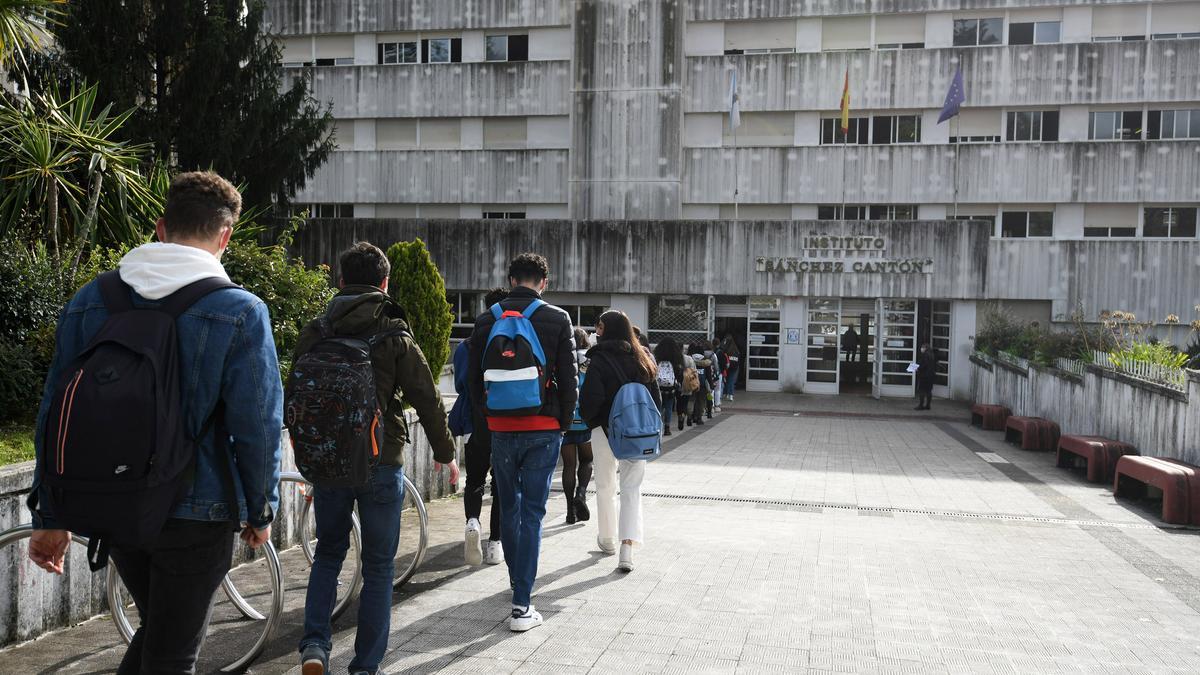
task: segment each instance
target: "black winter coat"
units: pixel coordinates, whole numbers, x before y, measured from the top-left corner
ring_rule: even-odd
[[[649,390],[657,408],[661,408],[661,397],[655,374],[647,378],[640,370],[637,360],[628,341],[610,340],[600,342],[588,352],[589,363],[587,373],[580,395],[580,414],[590,428],[603,427],[606,431],[613,401],[619,389],[627,382],[642,382]]]
[[[574,338],[571,320],[566,312],[554,305],[546,305],[536,311],[530,319],[541,344],[546,360],[546,371],[550,386],[539,415],[557,419],[562,430],[567,431],[571,425],[578,396]],[[495,320],[489,308],[476,319],[469,347],[468,383],[472,402],[478,416],[483,417],[485,399],[482,366],[483,353]],[[535,290],[517,286],[501,304],[502,309],[522,311],[539,296]]]
[[[927,392],[931,392],[935,382],[938,362],[936,355],[932,349],[918,354],[917,359],[918,370],[916,374],[916,387],[918,391]]]

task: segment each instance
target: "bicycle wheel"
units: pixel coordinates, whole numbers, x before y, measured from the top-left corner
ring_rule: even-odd
[[[408,476],[404,474],[405,504],[405,514],[401,520],[400,540],[396,560],[396,577],[393,585],[394,589],[399,588],[413,576],[423,560],[428,544],[428,515],[422,496]]]
[[[243,670],[261,654],[283,617],[283,574],[278,554],[273,544],[269,541],[257,551],[248,555],[243,544],[235,544],[235,559],[250,557],[249,561],[231,570],[222,583],[230,600],[228,604],[219,602],[214,608],[209,630],[232,630],[235,624],[241,623],[235,612],[246,618],[260,616],[261,629],[249,637],[235,640],[237,648],[245,645],[246,650],[242,656],[221,668],[221,672],[237,672]],[[126,644],[132,639],[135,629],[129,617],[129,612],[136,612],[136,608],[124,587],[115,566],[110,564],[107,577],[108,601],[113,621]],[[249,599],[237,590],[236,581],[246,588],[266,586],[266,590],[249,594]]]
[[[285,483],[291,483],[303,495],[303,504],[298,522],[300,544],[309,565],[313,564],[316,543],[315,531],[314,510],[312,506],[311,484],[298,473],[285,471],[281,476],[281,492]],[[346,588],[339,596],[330,619],[335,620],[341,616],[361,590],[362,583],[361,544],[361,525],[356,513],[352,514],[351,545],[355,551],[354,564],[349,573],[350,579],[339,578],[339,586]],[[347,574],[343,565],[343,577]]]

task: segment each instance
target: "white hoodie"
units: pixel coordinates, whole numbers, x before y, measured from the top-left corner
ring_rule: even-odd
[[[120,278],[141,297],[148,300],[158,300],[164,298],[190,283],[207,278],[215,277],[228,281],[228,275],[218,259],[209,252],[194,247],[168,243],[149,243],[140,246],[126,254],[119,263]]]

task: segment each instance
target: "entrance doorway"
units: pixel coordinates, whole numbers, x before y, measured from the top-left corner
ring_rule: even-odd
[[[747,333],[748,325],[746,312],[743,308],[740,316],[734,317],[718,316],[715,321],[715,328],[714,335],[716,339],[724,340],[727,335],[732,335],[740,354],[739,361],[741,365],[739,369],[738,380],[735,384],[737,389],[745,389],[745,383],[747,375],[746,359],[747,349]]]
[[[839,394],[868,394],[872,393],[873,365],[875,360],[876,314],[875,302],[871,300],[853,299],[843,299],[840,316],[839,332]]]

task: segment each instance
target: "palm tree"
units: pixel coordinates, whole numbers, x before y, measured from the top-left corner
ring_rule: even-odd
[[[27,50],[40,48],[49,38],[47,29],[49,24],[53,24],[62,13],[58,6],[64,4],[66,0],[0,0],[0,69],[8,68],[15,64],[24,62],[24,55]]]

